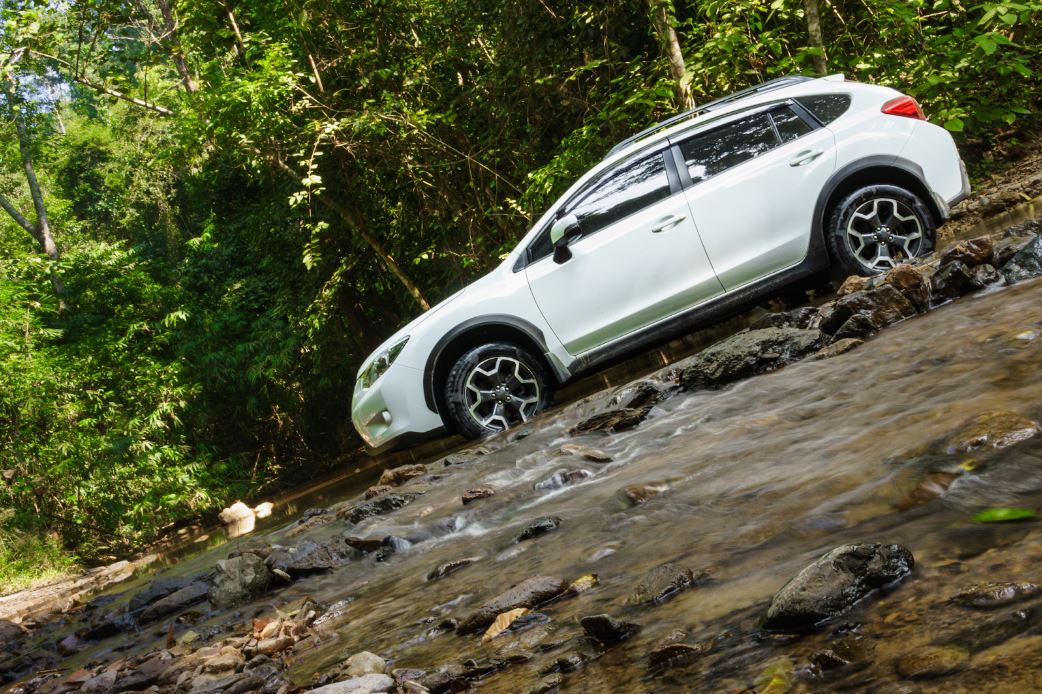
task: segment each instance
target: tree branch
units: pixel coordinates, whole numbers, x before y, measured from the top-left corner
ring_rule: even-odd
[[[14,220],[20,226],[31,235],[39,242],[40,241],[35,226],[26,219],[2,193],[0,193],[0,208],[3,208]]]
[[[122,100],[137,106],[154,112],[164,116],[175,116],[174,112],[164,107],[126,94],[120,91],[102,84],[96,83],[82,75],[76,73],[70,63],[61,58],[33,50],[33,54],[69,69],[73,80],[93,90]]]

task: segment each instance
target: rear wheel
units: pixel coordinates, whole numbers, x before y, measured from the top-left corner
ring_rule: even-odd
[[[550,403],[551,383],[542,362],[518,346],[507,343],[490,343],[473,348],[461,356],[451,368],[446,379],[444,393],[448,418],[457,431],[468,438],[475,438],[507,429],[527,421],[544,409]]]
[[[892,185],[873,185],[858,189],[840,201],[830,217],[827,233],[829,251],[837,265],[848,274],[877,275],[887,271],[898,264],[926,254],[934,247],[935,223],[928,207],[917,195],[903,188]]]

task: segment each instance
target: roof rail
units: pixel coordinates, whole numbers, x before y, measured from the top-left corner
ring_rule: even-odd
[[[617,144],[609,151],[608,156],[620,151],[629,145],[661,130],[698,115],[718,109],[726,105],[747,97],[814,79],[810,77],[799,75],[790,75],[772,79],[762,83],[741,90],[698,106],[669,118],[641,131]]]

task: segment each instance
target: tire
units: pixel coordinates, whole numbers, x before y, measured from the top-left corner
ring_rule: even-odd
[[[901,263],[927,254],[933,249],[936,227],[930,208],[914,193],[895,185],[871,185],[856,190],[842,199],[831,213],[826,230],[828,249],[835,265],[848,275],[853,274],[867,276],[878,275]]]
[[[459,357],[447,375],[444,388],[444,398],[449,426],[467,438],[472,439],[498,432],[527,421],[547,407],[550,401],[552,384],[543,363],[524,349],[510,343],[490,343],[473,348]]]

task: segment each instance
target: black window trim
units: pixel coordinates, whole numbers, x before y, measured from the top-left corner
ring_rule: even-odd
[[[612,174],[638,161],[657,155],[661,156],[669,188],[669,194],[666,199],[680,193],[684,188],[679,171],[674,160],[669,154],[671,150],[667,141],[658,143],[653,147],[637,152],[606,167],[560,205],[556,213],[529,242],[513,267],[513,272],[519,272],[538,260],[542,260],[550,256],[544,256],[536,260],[532,260],[532,248],[542,236],[560,218],[561,214],[580,202],[598,185]],[[617,221],[621,222],[646,208],[642,208]],[[598,229],[593,234],[600,233]]]
[[[743,119],[761,114],[766,113],[778,144],[775,149],[800,140],[802,136],[788,142],[783,141],[772,116],[770,112],[781,106],[789,106],[810,128],[809,134],[824,127],[819,120],[804,107],[791,98],[760,105],[753,108],[732,114],[715,122],[709,128],[699,128],[669,137],[673,163],[677,170],[684,190],[697,184],[690,178],[690,173],[680,149],[680,144],[689,138],[705,134]],[[748,162],[741,162],[738,166]]]

